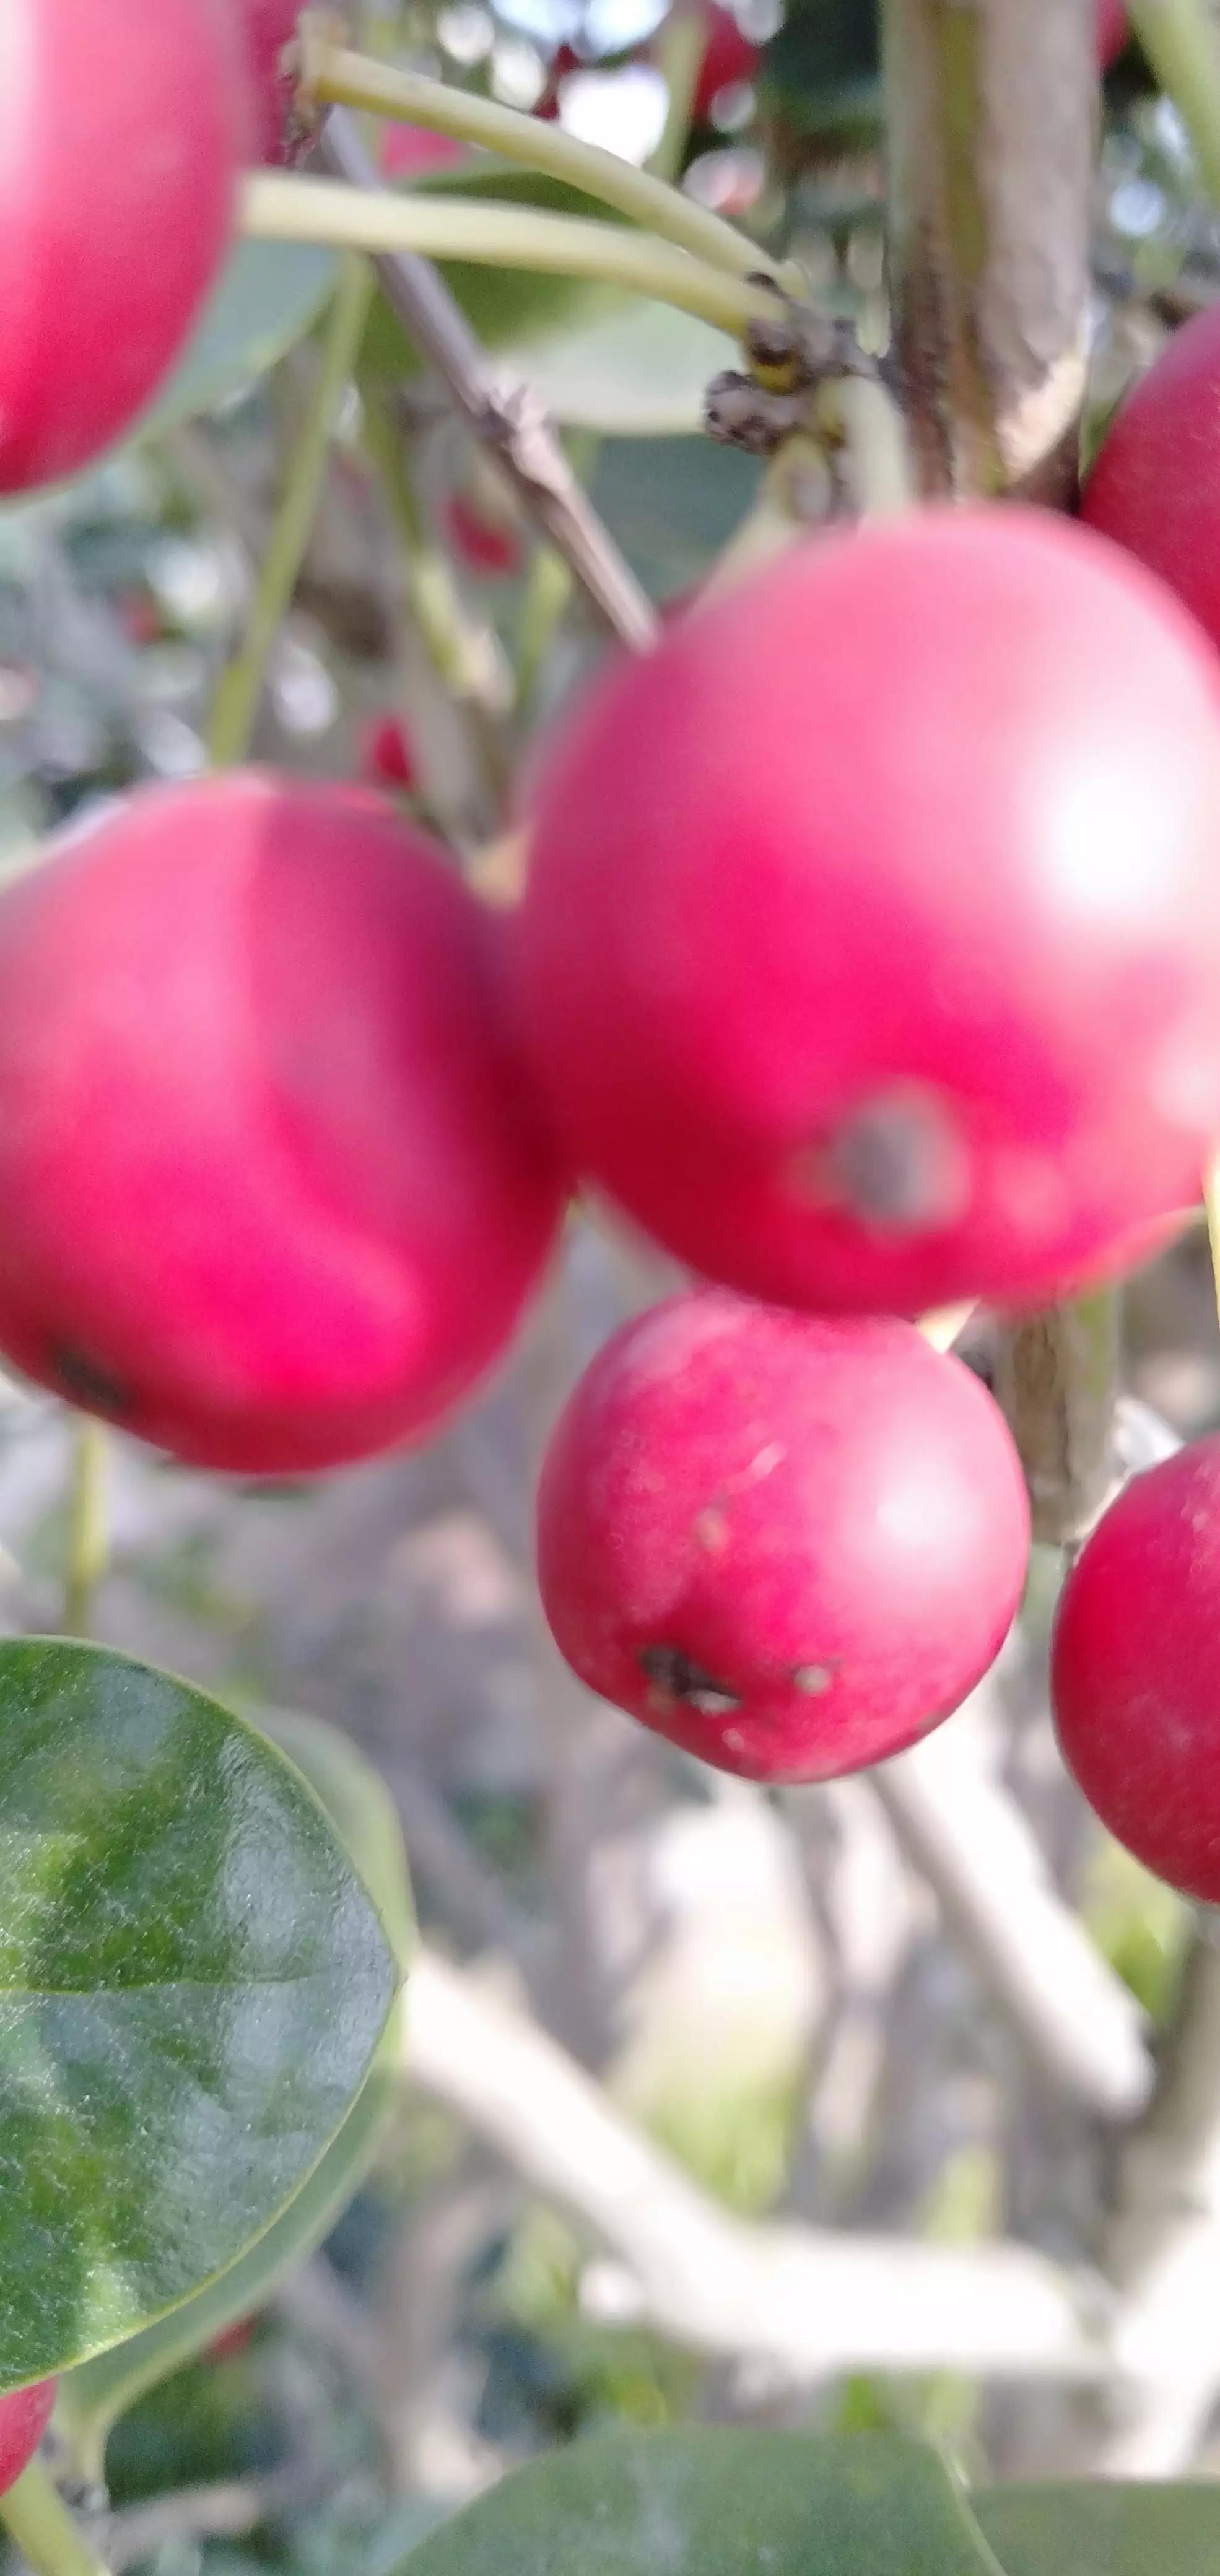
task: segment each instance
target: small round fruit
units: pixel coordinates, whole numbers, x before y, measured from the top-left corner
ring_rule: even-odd
[[[468,569],[485,578],[504,578],[514,575],[520,568],[522,551],[518,527],[509,518],[495,520],[460,493],[449,496],[444,515],[446,530],[455,552]]]
[[[760,58],[760,47],[747,36],[733,10],[720,4],[720,0],[713,0],[705,9],[706,42],[698,76],[692,111],[696,121],[705,122],[711,114],[715,101],[725,91],[753,80]]]
[[[121,11],[101,0],[4,0],[2,15],[4,140],[0,169],[0,492],[19,490],[73,473],[117,439],[152,397],[191,328],[225,253],[236,167],[248,131],[249,105],[229,0],[125,0]]]
[[[1086,521],[1155,572],[1181,599],[1218,647],[1220,643],[1220,552],[1214,540],[1220,506],[1220,308],[1212,306],[1177,331],[1150,368],[1125,397],[1107,431],[1085,485],[1081,507]]]
[[[252,1473],[298,1473],[375,1452],[445,1416],[502,1349],[548,1256],[563,1196],[499,1029],[496,972],[486,920],[433,845],[373,794],[246,773],[136,794],[75,835],[0,895],[0,1348],[25,1373],[188,1461]]]
[[[1174,1888],[1211,1904],[1220,1903],[1220,1435],[1212,1435],[1135,1477],[1097,1525],[1064,1585],[1052,1644],[1052,1706],[1063,1756],[1091,1806],[1117,1840]]]
[[[1129,32],[1123,0],[1097,0],[1097,50],[1099,62],[1104,70],[1115,61],[1127,42]]]
[[[369,785],[405,793],[416,783],[416,766],[410,742],[400,718],[388,709],[369,719],[362,731],[359,743],[359,769],[362,780]]]
[[[56,2380],[48,2379],[0,2398],[0,2494],[6,2494],[29,2464],[38,2448],[52,2412],[56,2393]]]
[[[538,1572],[544,1608],[561,1653],[586,1684],[689,1751],[725,1770],[764,1780],[814,1780],[850,1771],[896,1754],[957,1707],[996,1658],[1022,1594],[1029,1546],[1029,1505],[1016,1453],[1000,1412],[978,1380],[902,1321],[806,1318],[709,1289],[678,1295],[620,1330],[581,1379],[548,1448],[538,1498]]]
[[[1202,1159],[1220,1125],[1220,710],[1214,656],[1171,597],[1116,550],[1064,520],[1015,508],[933,511],[800,546],[670,626],[646,662],[620,665],[566,730],[537,776],[530,878],[513,941],[521,1027],[573,1161],[691,1268],[751,1294],[814,1308],[909,1313],[967,1297],[1034,1303],[1103,1270],[1132,1232],[1197,1197]]]

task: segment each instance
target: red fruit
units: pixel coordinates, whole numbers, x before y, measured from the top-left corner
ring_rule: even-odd
[[[233,2323],[216,2336],[206,2348],[203,2358],[210,2363],[221,2363],[243,2356],[253,2341],[257,2319],[251,2315]]]
[[[6,2494],[28,2465],[38,2448],[52,2411],[56,2392],[56,2380],[49,2379],[0,2398],[0,2494]]]
[[[409,790],[415,782],[416,770],[410,743],[400,719],[387,709],[370,719],[361,732],[359,747],[359,770],[362,781],[371,786],[383,786],[399,791]]]
[[[541,775],[530,877],[514,937],[521,1023],[572,1159],[692,1268],[753,1294],[814,1308],[913,1313],[965,1297],[1035,1302],[1121,1258],[1124,1237],[1198,1196],[1200,1163],[1220,1125],[1220,731],[1214,657],[1168,595],[1087,531],[1035,511],[976,509],[920,515],[800,546],[675,623],[645,662],[620,665],[568,732]]]
[[[1086,1798],[1114,1836],[1171,1885],[1208,1903],[1220,1902],[1220,1435],[1212,1435],[1136,1477],[1100,1521],[1064,1585],[1053,1643],[1052,1698],[1061,1749]]]
[[[667,1737],[723,1769],[759,1779],[821,1779],[874,1763],[910,1744],[958,1705],[996,1658],[1020,1598],[1028,1555],[1029,1513],[1021,1470],[1002,1416],[979,1382],[904,1322],[810,1319],[707,1289],[675,1297],[620,1330],[582,1378],[555,1432],[544,1464],[538,1502],[538,1571],[545,1611],[560,1649],[583,1681]]]
[[[4,132],[0,179],[0,491],[11,492],[67,475],[89,462],[123,432],[152,396],[184,341],[225,254],[236,162],[248,127],[248,106],[227,0],[125,0],[121,13],[94,0],[4,0]]]
[[[746,36],[732,9],[714,4],[705,10],[707,37],[693,102],[693,114],[696,121],[705,123],[719,93],[733,86],[752,81],[762,50]]]
[[[27,1374],[189,1461],[253,1473],[295,1473],[362,1456],[429,1427],[452,1408],[503,1347],[549,1253],[562,1201],[498,1031],[490,940],[480,911],[429,840],[368,792],[246,773],[137,794],[76,835],[0,896],[0,1347]]]
[[[292,106],[293,81],[284,64],[284,49],[293,41],[306,0],[237,0],[238,15],[244,26],[255,117],[255,154],[260,161],[272,162],[286,158],[286,131]]]
[[[1220,504],[1220,307],[1199,313],[1176,334],[1122,403],[1105,436],[1085,486],[1081,514],[1094,527],[1142,561],[1176,592],[1218,646],[1220,642],[1220,554],[1215,535]]]
[[[1128,39],[1128,29],[1123,0],[1096,0],[1097,34],[1097,49],[1099,61],[1103,69],[1109,67],[1123,49]]]
[[[485,577],[503,577],[512,575],[518,570],[521,559],[520,536],[515,526],[507,522],[498,524],[472,505],[461,493],[450,495],[445,507],[445,520],[449,538],[461,560],[473,571]]]
[[[452,166],[465,158],[465,147],[454,138],[412,125],[394,124],[387,128],[381,147],[381,165],[383,177],[390,181],[411,177],[425,171]]]

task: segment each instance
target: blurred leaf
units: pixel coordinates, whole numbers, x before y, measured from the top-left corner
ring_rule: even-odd
[[[520,368],[561,426],[587,428],[610,437],[664,437],[697,432],[701,427],[704,391],[712,376],[741,359],[734,342],[698,318],[676,312],[644,298],[619,295],[606,298],[605,310],[574,323],[566,331],[541,337],[516,350]]]
[[[980,2490],[971,2496],[972,2507],[1007,2576],[1141,2576],[1215,2576],[1220,2564],[1220,2485],[1126,2485],[1108,2483],[1087,2485],[1017,2486]]]
[[[397,2091],[401,2012],[394,2007],[368,2076],[337,2135],[300,2191],[254,2246],[214,2280],[160,2321],[66,2375],[61,2393],[61,2410],[80,2474],[100,2480],[107,2432],[136,2399],[236,2322],[264,2306],[279,2280],[321,2244],[368,2174]],[[277,1711],[262,1728],[303,1771],[358,1869],[404,1971],[413,1945],[414,1920],[406,1861],[396,1809],[383,1779],[346,1736],[316,1718]]]
[[[878,0],[790,0],[781,27],[768,47],[759,82],[763,107],[777,113],[790,133],[811,144],[863,143],[880,131],[881,115]]]
[[[557,329],[560,323],[616,301],[612,292],[595,283],[522,270],[493,268],[466,262],[443,262],[440,270],[484,346],[497,352]],[[450,193],[456,188],[462,196],[615,220],[612,210],[597,205],[582,192],[548,176],[486,162],[479,169],[432,172],[417,184],[429,193]],[[383,296],[374,305],[361,354],[361,372],[383,382],[419,372],[421,359]]]
[[[375,1911],[313,1793],[274,1747],[198,1691],[129,1658],[75,1643],[23,1639],[0,1644],[5,1763],[0,1788],[0,2262],[0,2386],[53,2373],[151,2323],[247,2250],[313,2173],[364,2082],[394,1995],[395,1966]]]
[[[997,2565],[958,2489],[934,2451],[898,2437],[860,2435],[812,2437],[707,2426],[649,2434],[590,2438],[517,2472],[422,2543],[405,2563],[410,2576],[660,2576],[839,2576],[998,2576]]]
[[[591,485],[592,499],[651,595],[663,599],[682,592],[698,581],[741,521],[756,494],[760,471],[757,461],[703,438],[609,441],[600,449]]]
[[[272,367],[311,328],[334,285],[337,273],[336,255],[328,249],[307,244],[239,241],[176,369],[131,434],[141,439],[156,435],[215,407]]]

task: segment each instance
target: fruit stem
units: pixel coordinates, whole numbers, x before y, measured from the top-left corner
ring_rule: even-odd
[[[1128,0],[1128,17],[1162,89],[1179,113],[1193,147],[1200,178],[1211,199],[1220,203],[1220,41],[1214,24],[1201,0]]]
[[[109,2576],[105,2564],[88,2546],[74,2518],[67,2509],[44,2461],[36,2454],[7,2493],[0,2497],[0,2520],[35,2576]]]
[[[344,262],[332,302],[314,381],[293,450],[277,513],[264,552],[242,642],[224,671],[215,694],[208,731],[210,756],[216,767],[235,765],[248,754],[271,651],[292,599],[315,521],[340,410],[362,337],[375,282],[365,261],[352,253]]]
[[[819,390],[816,406],[817,423],[828,443],[838,450],[850,508],[861,519],[900,514],[912,506],[916,497],[912,460],[902,413],[888,387],[880,379],[851,377],[828,380]]]
[[[353,188],[327,179],[261,170],[244,177],[239,204],[239,227],[246,237],[317,242],[380,254],[407,251],[442,260],[452,259],[585,278],[638,292],[700,317],[720,330],[740,338],[751,322],[775,316],[775,291],[719,272],[667,242],[609,223],[451,196],[429,198]]]
[[[678,179],[690,131],[697,91],[708,40],[708,22],[701,7],[670,9],[654,41],[653,58],[666,83],[668,103],[664,128],[647,166],[656,178],[671,183]],[[753,268],[771,268],[774,264],[770,260],[754,258]]]
[[[97,1586],[105,1574],[109,1553],[108,1478],[109,1442],[106,1426],[96,1418],[81,1415],[74,1423],[64,1574],[63,1633],[82,1638],[90,1635],[93,1601]]]
[[[559,179],[726,274],[744,278],[773,265],[755,243],[667,182],[603,148],[577,139],[556,123],[527,115],[492,100],[372,59],[327,40],[306,18],[300,41],[301,83],[306,103],[334,104],[407,121],[482,147],[512,162]]]

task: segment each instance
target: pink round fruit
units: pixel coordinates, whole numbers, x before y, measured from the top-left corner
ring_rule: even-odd
[[[188,1461],[252,1473],[294,1473],[360,1457],[427,1429],[463,1396],[505,1345],[556,1236],[563,1196],[500,1032],[493,951],[483,914],[431,842],[370,793],[245,773],[136,794],[75,835],[0,895],[0,1348],[25,1373]]]
[[[0,2398],[0,2494],[6,2494],[29,2464],[38,2448],[52,2412],[56,2393],[56,2380],[50,2378]]]
[[[580,1381],[548,1448],[538,1498],[538,1572],[545,1613],[564,1657],[589,1687],[709,1763],[758,1780],[813,1780],[853,1770],[895,1754],[956,1708],[996,1658],[1021,1596],[1028,1554],[1029,1511],[1019,1463],[1001,1414],[978,1380],[902,1321],[811,1318],[752,1304],[720,1289],[675,1296],[618,1332]]]
[[[1200,1165],[1220,1125],[1220,700],[1212,651],[1169,595],[1111,546],[1052,515],[1012,508],[929,512],[800,546],[672,625],[648,660],[619,665],[560,738],[538,781],[530,876],[513,943],[521,1027],[572,1160],[684,1262],[747,1293],[813,1308],[908,1313],[969,1296],[1031,1304],[1106,1268],[1132,1233],[1198,1197]]]
[[[1123,0],[1097,0],[1096,14],[1098,59],[1103,69],[1108,68],[1123,49],[1128,39],[1128,27]]]
[[[88,463],[124,432],[152,397],[182,346],[225,254],[237,163],[248,128],[248,103],[229,0],[125,0],[121,12],[94,0],[4,0],[4,140],[0,169],[0,491],[11,492],[66,476]]]
[[[704,12],[707,35],[693,102],[693,115],[697,121],[706,121],[718,96],[724,91],[753,79],[760,57],[760,47],[745,34],[735,12],[713,0]]]
[[[1107,431],[1088,478],[1080,505],[1086,521],[1158,575],[1182,600],[1218,647],[1220,643],[1220,553],[1214,540],[1220,503],[1220,309],[1212,306],[1177,331],[1152,366],[1125,397]]]
[[[1064,1585],[1052,1646],[1052,1703],[1063,1756],[1091,1806],[1117,1840],[1170,1885],[1207,1903],[1220,1903],[1220,1435],[1212,1435],[1135,1477],[1097,1525]]]
[[[518,527],[510,520],[494,520],[460,493],[449,496],[445,509],[445,523],[450,542],[462,562],[473,572],[485,578],[504,578],[515,574],[520,569],[522,549]]]
[[[400,719],[389,709],[369,719],[362,731],[359,744],[359,767],[362,780],[369,785],[405,793],[416,783],[416,766],[410,742]]]

